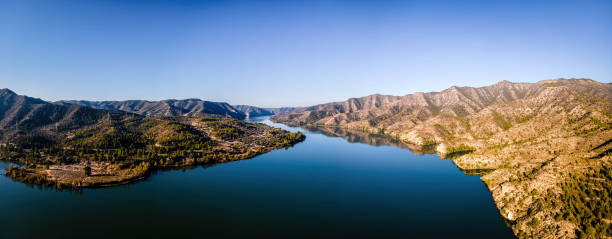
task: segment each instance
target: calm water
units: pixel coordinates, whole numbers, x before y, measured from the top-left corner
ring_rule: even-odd
[[[205,238],[231,237],[320,238],[513,238],[512,232],[502,221],[484,184],[475,176],[467,176],[458,170],[450,160],[443,160],[432,154],[418,155],[399,147],[348,142],[380,142],[363,136],[356,137],[330,137],[328,133],[306,131],[307,139],[294,147],[274,151],[249,160],[183,170],[159,171],[144,181],[124,186],[98,189],[84,189],[81,194],[34,188],[12,181],[4,176],[0,177],[0,238]],[[294,131],[299,129],[273,124]],[[7,163],[0,163],[1,168],[9,167]]]

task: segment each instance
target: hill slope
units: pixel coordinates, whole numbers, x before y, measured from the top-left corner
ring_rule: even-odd
[[[424,147],[433,147],[441,156],[451,158],[458,167],[469,173],[479,172],[484,174],[482,179],[491,191],[500,213],[509,221],[516,235],[522,237],[549,238],[572,238],[580,236],[612,236],[610,225],[612,218],[612,165],[611,161],[612,143],[612,85],[585,79],[560,79],[531,83],[519,83],[501,82],[487,87],[452,87],[441,92],[418,93],[401,96],[374,95],[304,108],[291,113],[272,116],[273,121],[294,125],[319,125],[361,130],[366,132],[386,134],[400,141]],[[578,186],[586,184],[592,187]]]
[[[40,138],[46,138],[46,140],[54,141],[58,140],[57,136],[65,132],[69,132],[104,121],[117,120],[123,120],[135,118],[142,118],[136,115],[121,111],[105,111],[77,105],[66,106],[54,105],[40,99],[19,95],[7,89],[0,89],[0,142],[5,142],[18,139],[26,135],[35,135]]]

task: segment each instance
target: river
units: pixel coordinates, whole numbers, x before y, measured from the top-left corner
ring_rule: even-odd
[[[63,192],[35,187],[12,181],[4,176],[0,177],[0,238],[259,238],[514,238],[512,232],[502,220],[485,185],[478,177],[465,175],[450,160],[440,159],[436,154],[421,154],[383,137],[363,134],[296,128],[270,122],[267,117],[254,120],[292,131],[303,131],[307,139],[291,148],[276,150],[252,159],[208,166],[158,171],[145,180],[131,184],[109,188],[85,189],[80,192]],[[0,167],[8,168],[8,163],[0,161]]]

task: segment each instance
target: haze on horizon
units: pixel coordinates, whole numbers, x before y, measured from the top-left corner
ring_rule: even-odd
[[[61,1],[10,0],[0,3],[0,88],[8,88],[18,93],[53,101],[62,99],[103,100],[145,99],[152,100],[193,98],[266,107],[305,106],[379,93],[397,95],[419,92],[439,91],[452,86],[485,86],[504,80],[516,82],[535,82],[544,79],[582,77],[604,82],[612,82],[612,1],[606,1],[459,1],[283,1]]]

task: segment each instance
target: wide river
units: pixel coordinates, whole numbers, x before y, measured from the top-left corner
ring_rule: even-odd
[[[0,176],[0,238],[420,238],[514,238],[513,234],[500,217],[490,194],[478,176],[466,176],[449,160],[441,159],[435,154],[418,155],[405,148],[386,145],[387,140],[372,136],[338,132],[312,131],[272,123],[266,118],[260,118],[256,121],[293,131],[303,131],[307,137],[305,141],[287,149],[276,150],[252,159],[205,167],[160,171],[143,181],[123,186],[84,190],[79,193],[41,189],[12,181],[4,176]],[[1,169],[9,166],[6,162],[0,162]]]

